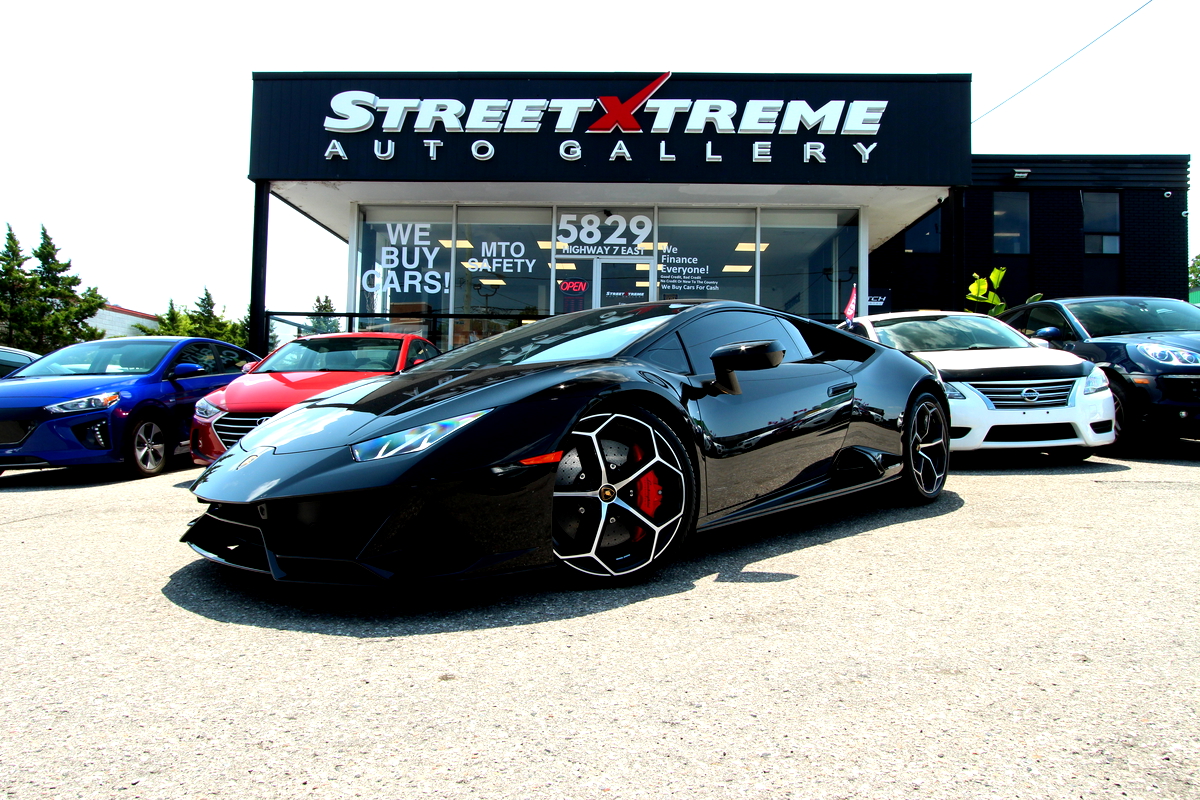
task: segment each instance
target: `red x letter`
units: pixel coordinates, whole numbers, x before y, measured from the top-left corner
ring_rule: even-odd
[[[666,81],[672,73],[668,72],[656,79],[623,104],[616,96],[602,96],[598,98],[606,113],[588,128],[586,132],[601,133],[608,133],[619,127],[624,133],[642,132],[640,125],[632,114],[640,109],[645,103]]]

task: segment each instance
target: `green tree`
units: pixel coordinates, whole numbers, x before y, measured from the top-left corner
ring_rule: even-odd
[[[193,327],[193,335],[226,341],[230,341],[230,337],[236,333],[234,327],[238,324],[224,318],[224,308],[218,315],[215,303],[210,291],[205,287],[203,294],[197,300],[195,310],[188,313]]]
[[[43,353],[72,343],[102,338],[105,332],[86,324],[107,302],[94,287],[88,287],[80,294],[81,279],[70,273],[72,263],[59,261],[59,251],[43,225],[40,244],[31,254],[38,263],[30,270],[25,265],[32,259],[23,255],[18,241],[8,225],[5,246],[0,253],[0,331],[8,345]]]
[[[310,333],[335,333],[341,331],[340,323],[336,318],[317,316],[308,317]],[[329,296],[317,296],[314,302],[313,312],[336,312],[334,305]]]
[[[1200,255],[1196,255],[1188,267],[1188,285],[1189,289],[1200,289]]]
[[[170,299],[168,309],[163,315],[156,315],[157,327],[151,327],[140,324],[134,324],[134,328],[144,335],[163,335],[186,336],[192,335],[192,325],[186,307],[176,307]]]
[[[143,335],[170,335],[207,337],[244,347],[247,343],[248,317],[242,320],[227,320],[224,315],[224,307],[218,314],[215,301],[210,291],[206,287],[203,293],[197,300],[195,310],[189,309],[185,306],[175,306],[173,299],[169,300],[168,309],[162,314],[156,316],[157,328],[138,324],[134,326]]]
[[[23,254],[19,243],[9,224],[4,249],[0,253],[0,340],[9,346],[17,346],[17,341],[28,328],[28,323],[31,317],[31,305],[35,287],[23,267],[30,257]]]

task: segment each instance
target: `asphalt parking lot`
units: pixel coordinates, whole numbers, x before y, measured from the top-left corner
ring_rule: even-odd
[[[1040,457],[956,457],[946,493],[933,506],[895,511],[880,496],[865,495],[698,537],[687,557],[649,583],[625,589],[573,590],[551,574],[438,587],[412,595],[275,585],[204,562],[177,539],[198,508],[187,491],[194,468],[126,484],[100,474],[53,471],[0,475],[0,616],[0,788],[16,798],[662,798],[1200,798],[1200,629],[1196,599],[1200,591],[1200,442],[1184,442],[1149,459],[1096,458],[1080,466],[1057,467]]]

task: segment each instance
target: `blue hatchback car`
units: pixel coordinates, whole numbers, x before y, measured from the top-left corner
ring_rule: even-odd
[[[195,404],[202,396],[227,384],[241,374],[241,366],[259,357],[229,343],[203,338],[148,336],[101,340],[66,346],[0,378],[0,470],[123,463],[135,478],[162,473],[172,455],[189,451],[190,426]]]

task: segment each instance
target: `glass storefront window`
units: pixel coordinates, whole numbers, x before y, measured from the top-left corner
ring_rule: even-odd
[[[464,206],[394,207],[364,207],[356,281],[358,330],[387,330],[420,333],[445,350],[507,331],[542,316],[657,299],[720,299],[750,302],[821,320],[838,320],[857,278],[859,266],[858,213],[854,210],[719,208],[569,207]]]
[[[460,207],[458,211],[454,273],[456,313],[475,315],[523,315],[526,320],[550,313],[550,251],[547,240],[552,217],[550,208]],[[522,319],[492,320],[456,319],[452,342],[456,346],[520,326]]]
[[[822,321],[839,320],[858,275],[858,213],[851,210],[764,210],[760,214],[760,249],[761,287],[760,302],[763,306]]]
[[[659,299],[687,299],[694,298],[736,300],[753,303],[755,299],[756,261],[755,213],[753,209],[659,209],[659,228],[660,250],[658,259]]]
[[[416,315],[444,313],[449,311],[453,209],[449,207],[376,207],[364,211],[365,220],[362,226],[357,286],[360,312],[379,313],[379,318],[358,320],[357,330],[381,330],[418,333],[444,348],[447,339],[444,320],[433,320]]]
[[[555,312],[559,313],[645,301],[651,299],[650,278],[654,252],[654,213],[652,208],[605,207],[601,208],[559,208],[554,231],[556,254]]]

